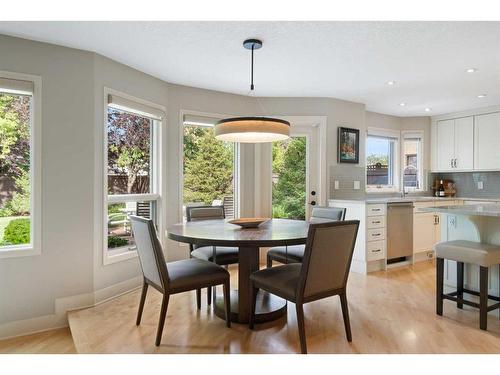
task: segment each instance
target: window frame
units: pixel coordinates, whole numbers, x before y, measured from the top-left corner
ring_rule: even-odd
[[[421,192],[426,191],[425,187],[426,185],[424,181],[424,132],[420,130],[402,130],[401,133],[401,156],[400,154],[401,162],[401,186],[403,190],[404,188],[404,144],[405,140],[418,139],[420,140],[419,145],[417,152],[417,165],[419,166],[418,171],[418,180],[420,183],[420,188],[414,188],[408,187],[409,191],[416,192]]]
[[[41,208],[41,130],[42,108],[42,78],[36,75],[3,71],[0,71],[0,77],[28,81],[33,82],[33,88],[31,108],[30,141],[30,183],[31,187],[30,208],[30,244],[4,246],[0,247],[0,259],[7,258],[42,255],[42,231]]]
[[[162,208],[162,192],[161,188],[162,164],[162,149],[163,139],[162,134],[166,121],[166,107],[110,88],[104,87],[103,114],[103,121],[101,127],[103,143],[102,146],[103,154],[101,166],[102,174],[102,205],[100,210],[101,214],[101,235],[102,261],[104,266],[132,259],[138,256],[135,246],[126,246],[117,248],[112,250],[108,249],[108,230],[107,226],[108,204],[115,203],[123,203],[128,201],[141,202],[156,201],[156,221],[159,241],[163,245],[164,222]],[[137,103],[140,108],[147,106],[157,110],[163,113],[161,120],[153,119],[152,132],[151,172],[152,176],[150,189],[150,193],[138,194],[120,194],[108,195],[108,136],[107,132],[108,112],[108,100],[109,94],[118,97],[132,103]]]
[[[365,189],[367,193],[392,193],[400,191],[402,174],[401,171],[401,132],[388,129],[376,128],[368,128],[366,132],[365,153]],[[393,156],[394,160],[393,173],[394,173],[393,180],[393,185],[368,185],[367,180],[368,182],[367,156],[367,152],[368,137],[370,136],[388,138],[394,139],[394,147]]]
[[[179,199],[178,222],[183,221],[184,191],[184,125],[185,116],[196,116],[217,119],[236,117],[236,115],[220,114],[180,109],[180,116],[179,146],[180,152],[179,158],[179,184],[180,188],[179,193]],[[234,214],[235,218],[240,216],[241,202],[240,203],[241,191],[241,143],[234,143],[233,170],[233,184],[234,206]],[[187,246],[187,244],[180,243],[179,246]],[[187,125],[191,127],[196,125]]]

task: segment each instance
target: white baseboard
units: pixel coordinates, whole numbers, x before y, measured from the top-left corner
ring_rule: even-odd
[[[93,292],[72,296],[59,298],[55,300],[54,305],[55,305],[54,314],[8,322],[0,325],[0,339],[6,339],[36,333],[68,326],[67,312],[71,311],[95,306],[132,291],[138,288],[142,285],[143,277],[139,276],[110,286]]]

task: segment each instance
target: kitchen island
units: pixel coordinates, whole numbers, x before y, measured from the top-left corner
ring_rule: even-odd
[[[420,208],[419,211],[437,213],[441,215],[441,230],[440,237],[441,241],[464,240],[500,245],[500,204],[477,204],[473,205],[445,206]],[[464,279],[465,287],[474,290],[478,290],[479,286],[479,266],[466,264],[464,274]],[[452,287],[456,286],[456,261],[445,260],[445,285]],[[490,277],[489,284],[489,294],[494,295],[499,295],[499,273],[498,266],[493,266],[489,272]]]

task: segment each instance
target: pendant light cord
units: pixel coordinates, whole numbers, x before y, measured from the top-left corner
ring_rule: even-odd
[[[251,87],[250,87],[252,92],[254,89],[253,73],[254,69],[254,44],[252,44],[251,55]]]

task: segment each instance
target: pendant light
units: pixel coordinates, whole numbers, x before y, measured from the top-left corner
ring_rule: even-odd
[[[220,140],[224,141],[246,143],[260,143],[284,140],[289,138],[290,128],[290,122],[281,119],[265,117],[236,117],[234,118],[229,118],[218,121],[215,125],[215,137]],[[254,90],[253,76],[254,58],[254,50],[262,48],[262,41],[255,39],[248,39],[243,42],[244,48],[251,50],[251,80],[250,91]]]

